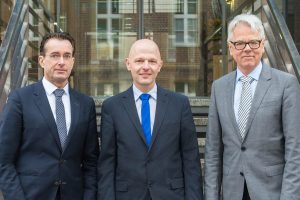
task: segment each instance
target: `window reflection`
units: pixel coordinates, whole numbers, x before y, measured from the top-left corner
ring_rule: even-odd
[[[77,67],[74,74],[74,84],[76,88],[87,94],[92,96],[111,95],[116,94],[128,88],[132,83],[131,77],[124,64],[124,60],[127,56],[131,44],[137,39],[139,19],[138,18],[137,1],[119,0],[97,0],[96,6],[90,5],[86,6],[87,10],[81,11],[79,20],[83,28],[74,30],[81,32],[79,35],[84,35],[85,48],[79,48],[79,56],[86,55],[86,57],[76,60]],[[203,81],[203,70],[200,64],[200,41],[199,12],[200,0],[144,0],[144,26],[145,37],[152,39],[159,44],[164,65],[161,73],[158,78],[157,82],[164,87],[177,92],[190,96],[202,95],[199,84]],[[93,16],[92,13],[95,13],[96,27],[93,27],[91,22],[88,26],[87,21],[92,21]]]

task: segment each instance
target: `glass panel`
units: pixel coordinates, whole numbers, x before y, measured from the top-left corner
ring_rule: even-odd
[[[196,14],[197,5],[197,1],[195,0],[188,0],[188,13],[191,14]]]
[[[96,1],[87,1],[74,4],[69,3],[62,12],[67,13],[67,30],[75,37],[77,47],[75,67],[71,80],[74,87],[84,93],[91,96],[112,95],[116,94],[125,90],[132,84],[131,74],[127,71],[124,61],[128,54],[129,49],[132,43],[137,39],[137,34],[139,21],[137,7],[137,0],[98,0]],[[144,2],[144,25],[145,37],[152,39],[159,44],[164,65],[161,72],[158,77],[157,81],[162,87],[185,94],[189,96],[201,96],[207,94],[207,75],[211,76],[212,81],[212,66],[208,69],[207,65],[211,65],[211,57],[220,55],[220,43],[217,38],[210,46],[215,50],[208,50],[206,46],[199,45],[216,30],[218,21],[211,23],[213,11],[209,10],[211,1],[205,0],[148,0]],[[205,32],[201,26],[200,24],[205,24]],[[206,8],[202,11],[201,12],[201,8]],[[206,36],[203,35],[204,31]]]
[[[184,0],[177,0],[176,7],[177,7],[176,12],[177,14],[184,13]]]
[[[184,30],[184,20],[182,19],[177,19],[175,20],[175,24],[176,28],[175,26],[176,31],[179,31]]]
[[[13,5],[11,1],[0,1],[0,45],[2,42],[2,40],[4,36],[9,19],[10,16],[13,8]]]
[[[98,42],[106,42],[108,34],[107,36],[107,21],[104,19],[98,19],[98,25],[97,30],[98,38]]]
[[[75,37],[77,48],[75,56],[76,62],[71,82],[75,88],[88,95],[92,96],[113,95],[125,90],[131,85],[131,77],[126,68],[124,60],[127,56],[131,44],[137,39],[138,21],[138,15],[136,11],[137,6],[136,1],[120,0],[99,0],[95,1],[85,1],[85,9],[82,9],[82,3],[69,3],[69,7],[65,7],[69,22],[67,28],[71,34]]]
[[[195,19],[188,19],[188,30],[191,30],[189,31],[193,30],[193,31],[197,30],[197,20]]]
[[[119,12],[119,4],[118,0],[112,0],[111,10],[112,8],[111,12],[115,14],[118,14]]]
[[[166,5],[170,8],[176,6],[176,9],[159,10],[161,11],[150,14],[145,14],[145,35],[157,42],[160,48],[162,58],[164,62],[164,65],[157,79],[158,84],[165,88],[190,96],[198,96],[203,95],[202,91],[200,90],[203,73],[200,63],[200,43],[197,39],[200,30],[199,23],[200,16],[197,12],[200,8],[198,3],[201,0],[179,0],[175,1],[163,0],[150,1],[156,3],[155,7],[162,4]]]
[[[300,18],[300,14],[299,10],[300,6],[300,1],[298,0],[289,0],[286,2],[287,10],[287,15],[286,19],[288,27],[294,40],[296,46],[298,50],[299,53],[300,51],[300,30],[299,26]]]
[[[100,0],[99,2],[98,0],[97,9],[98,7],[97,13],[100,14],[106,14],[107,12],[107,5],[106,0]]]

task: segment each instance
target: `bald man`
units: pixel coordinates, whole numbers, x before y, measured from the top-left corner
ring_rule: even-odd
[[[161,69],[163,64],[157,44],[151,40],[143,39],[135,42],[131,47],[128,58],[125,60],[128,72],[130,71],[133,81],[132,86],[126,91],[104,101],[102,108],[101,131],[101,151],[98,164],[99,181],[98,184],[98,199],[105,200],[196,200],[202,200],[202,183],[201,170],[196,133],[188,98],[182,95],[171,92],[161,88],[156,83],[156,78]]]

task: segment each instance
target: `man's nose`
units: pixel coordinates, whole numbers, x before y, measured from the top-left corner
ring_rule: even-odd
[[[249,43],[247,43],[244,49],[245,50],[252,50]]]
[[[148,69],[149,68],[149,64],[148,60],[145,60],[143,63],[142,67],[146,69]]]
[[[64,64],[65,62],[65,60],[64,56],[60,56],[58,60],[59,65],[60,64]]]

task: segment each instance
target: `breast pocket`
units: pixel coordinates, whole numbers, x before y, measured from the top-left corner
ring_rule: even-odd
[[[281,105],[281,101],[279,100],[272,100],[270,101],[261,102],[263,103],[259,106],[262,108],[263,107],[269,107],[279,105]]]

